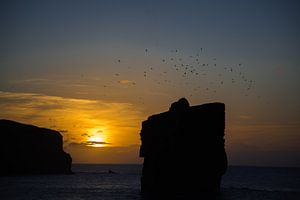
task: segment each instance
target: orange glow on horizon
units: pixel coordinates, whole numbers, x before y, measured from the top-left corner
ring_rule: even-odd
[[[132,104],[126,103],[118,103],[99,100],[79,99],[51,96],[29,93],[20,93],[0,92],[0,98],[5,99],[7,102],[5,107],[3,107],[0,118],[6,118],[25,123],[48,128],[59,131],[63,135],[64,141],[64,146],[67,150],[70,144],[75,144],[90,147],[117,147],[140,143],[138,135],[140,122],[144,118],[140,112],[134,109]],[[14,99],[21,99],[19,103],[14,103]]]

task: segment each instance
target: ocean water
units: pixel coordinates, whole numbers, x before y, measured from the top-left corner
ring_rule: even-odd
[[[0,177],[0,199],[3,200],[95,200],[131,200],[140,199],[140,178],[142,165],[73,165],[74,175],[38,175],[20,176]],[[227,172],[222,181],[221,200],[250,200],[254,199],[261,200],[300,200],[300,168],[281,168],[259,167],[239,167],[229,167]],[[110,170],[116,172],[116,174],[107,172]]]

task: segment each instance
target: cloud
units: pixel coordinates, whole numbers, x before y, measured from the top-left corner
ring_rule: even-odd
[[[73,81],[71,80],[64,80],[66,79],[60,80],[51,79],[39,78],[34,78],[30,79],[14,80],[10,81],[10,83],[15,84],[27,84],[34,85],[47,84],[51,85],[64,86],[79,87],[89,87],[89,85],[88,84],[84,84],[77,80]]]
[[[106,148],[112,144],[108,142],[89,141],[84,141],[86,142],[72,142],[65,148],[74,147],[88,147],[92,148],[99,147],[104,147]]]
[[[132,85],[136,85],[136,82],[129,80],[120,80],[119,83],[123,85],[129,86]]]
[[[83,144],[85,144],[89,145],[96,144],[110,144],[112,143],[104,142],[92,141],[88,141]]]
[[[52,80],[43,78],[33,78],[31,79],[16,80],[12,80],[11,83],[18,84],[27,84],[25,83],[32,84],[39,84],[48,83],[52,82]]]
[[[73,142],[68,145],[70,146],[74,145],[75,146],[81,145],[88,146],[100,144],[101,146],[101,144],[104,145],[110,145],[111,143],[106,142],[92,141],[87,141],[83,142],[79,142],[81,143]]]
[[[239,118],[244,120],[248,120],[253,119],[253,116],[249,115],[240,115]]]

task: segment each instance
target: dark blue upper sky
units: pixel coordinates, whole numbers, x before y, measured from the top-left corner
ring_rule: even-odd
[[[298,10],[300,4],[296,1],[212,1],[105,1],[84,1],[80,0],[70,1],[46,1],[8,1],[1,6],[1,28],[2,32],[1,43],[8,44],[12,48],[17,46],[19,50],[31,48],[39,48],[44,47],[55,48],[82,43],[93,43],[97,41],[107,43],[127,42],[150,47],[156,45],[169,48],[171,47],[196,49],[200,46],[207,46],[215,50],[220,49],[231,53],[231,48],[238,49],[243,49],[247,46],[248,51],[267,51],[272,50],[278,53],[288,54],[283,49],[295,50],[293,44],[299,44],[299,17]]]

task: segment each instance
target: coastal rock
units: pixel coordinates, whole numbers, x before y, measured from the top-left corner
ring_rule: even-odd
[[[71,156],[63,151],[63,144],[62,135],[58,132],[50,129],[35,127],[37,126],[28,125],[8,120],[0,120],[0,131],[1,135],[0,146],[0,158],[1,162],[0,167],[0,175],[29,174],[67,174],[71,173],[71,166],[72,160]]]
[[[219,190],[222,176],[226,171],[227,167],[227,159],[224,144],[225,114],[225,105],[222,103],[212,103],[194,106],[189,106],[187,99],[183,98],[172,104],[168,112],[157,114],[149,117],[146,121],[142,122],[142,129],[140,134],[142,143],[140,149],[140,157],[144,158],[143,168],[141,180],[141,192],[144,197],[150,197],[150,199],[165,198],[181,199],[198,198],[205,197],[206,199],[210,197],[215,197]]]

